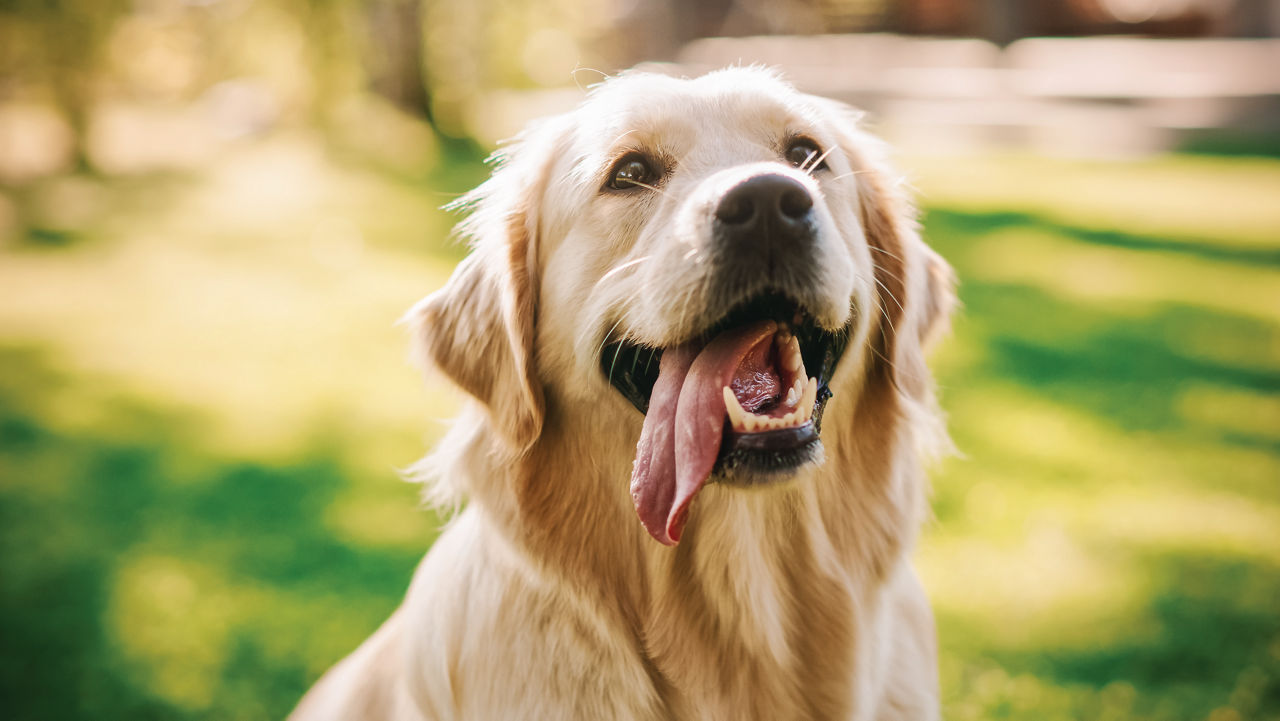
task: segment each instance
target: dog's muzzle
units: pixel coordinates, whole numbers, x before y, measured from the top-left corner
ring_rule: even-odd
[[[781,173],[762,173],[736,183],[719,198],[711,217],[712,306],[727,309],[691,338],[660,348],[641,346],[624,339],[605,344],[600,361],[606,377],[645,417],[632,476],[632,494],[643,524],[658,541],[670,544],[678,541],[691,500],[709,478],[737,485],[758,485],[791,477],[794,470],[822,459],[820,431],[823,408],[832,394],[828,385],[847,342],[849,325],[836,329],[823,328],[805,304],[822,291],[814,280],[818,228],[814,197],[801,181]]]

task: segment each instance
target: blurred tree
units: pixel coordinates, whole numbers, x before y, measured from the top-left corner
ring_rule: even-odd
[[[364,4],[364,13],[369,33],[364,53],[364,65],[369,76],[372,89],[404,110],[421,116],[430,122],[433,116],[429,90],[424,71],[426,60],[423,44],[422,3],[418,0],[373,0]]]
[[[130,4],[125,0],[0,0],[0,97],[17,92],[31,93],[34,85],[45,88],[73,131],[72,158],[77,170],[92,170],[85,143],[93,93],[103,66],[103,50],[118,19],[128,13]]]

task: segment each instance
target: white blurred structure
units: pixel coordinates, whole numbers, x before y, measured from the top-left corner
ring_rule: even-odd
[[[1027,38],[1003,47],[982,39],[927,38],[889,34],[777,36],[699,39],[682,48],[675,63],[650,65],[647,69],[692,76],[726,65],[759,63],[777,67],[801,89],[846,101],[867,111],[878,131],[905,149],[928,152],[965,152],[998,147],[1084,157],[1127,157],[1174,149],[1202,135],[1276,138],[1280,133],[1280,39],[1147,39],[1123,37]],[[582,90],[571,89],[491,93],[480,99],[472,115],[477,136],[489,142],[514,134],[530,118],[568,107],[582,97]],[[584,83],[597,79],[587,72]]]
[[[1148,39],[1116,37],[1022,39],[1004,48],[978,39],[935,39],[887,35],[857,36],[736,38],[713,38],[692,42],[680,55],[681,72],[693,74],[734,62],[760,62],[780,67],[800,88],[844,100],[867,110],[878,127],[897,142],[934,151],[996,146],[1072,155],[1105,156],[1141,154],[1176,148],[1198,133],[1265,135],[1280,132],[1280,39]]]

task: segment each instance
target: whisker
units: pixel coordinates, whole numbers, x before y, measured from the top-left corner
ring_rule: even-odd
[[[877,276],[877,271],[885,270],[882,266],[878,264],[872,258],[872,278],[877,285],[889,296],[898,307],[901,312],[905,315],[905,309],[900,302],[889,289]],[[906,283],[900,278],[893,278],[900,282],[904,282],[904,288]],[[893,277],[892,274],[886,271],[886,275]],[[870,245],[867,247],[876,247]],[[896,335],[896,327],[894,331]]]
[[[634,128],[625,131],[615,138],[611,145],[617,145],[621,140],[629,135],[633,134],[638,132],[638,129]]]
[[[872,250],[880,252],[893,258],[897,260],[905,265],[906,263],[902,257],[895,254],[887,250],[873,245],[867,246]]]
[[[897,281],[905,287],[909,285],[906,280],[904,275],[893,273],[886,266],[876,263],[872,258],[873,267],[883,272],[886,277]],[[868,244],[869,249],[878,251],[902,262],[905,270],[905,260],[898,256],[884,249]]]
[[[658,353],[659,349],[657,348],[653,348],[650,353],[649,358],[645,366],[645,374],[648,375],[652,364],[654,360]]]
[[[879,285],[904,314],[905,310],[902,305],[890,290],[885,285],[885,284],[873,275],[874,282]]]
[[[870,345],[873,353],[895,371],[895,376],[900,372],[895,363],[877,348],[874,343]],[[879,279],[873,277],[874,282],[881,286],[900,309],[903,308],[898,301]],[[891,320],[886,315],[883,320],[888,324],[890,332],[897,336],[897,329]],[[882,339],[886,340],[886,347],[888,339],[882,326],[879,331]],[[865,281],[866,278],[857,273],[857,277]],[[896,380],[893,384],[897,387]]]
[[[811,163],[810,165],[806,159],[807,168],[802,165],[801,170],[806,173],[811,175],[816,169],[817,165],[821,164],[830,153],[837,147],[833,145],[820,155]],[[813,153],[809,156],[812,157]]]
[[[632,260],[615,267],[603,275],[596,283],[597,286],[604,282],[616,274],[620,272],[650,259],[652,256],[646,255]]]
[[[603,337],[593,356],[593,357],[597,357],[603,352],[605,347],[610,341],[614,333],[621,324],[622,322],[622,318],[619,319],[609,330]]]
[[[612,376],[622,349],[623,344],[619,341],[613,359],[611,363],[608,378],[609,382],[612,383]]]
[[[667,193],[658,187],[643,182],[628,178],[623,178],[620,180],[623,180],[634,185],[642,187],[653,191],[665,197]]]
[[[877,357],[887,364],[890,368],[894,370],[896,374],[898,370],[895,363],[884,355],[879,349],[875,347],[875,344],[871,344],[871,350]],[[897,386],[896,380],[894,384],[896,388]],[[883,331],[881,331],[882,335],[883,338]]]
[[[588,88],[583,87],[578,78],[577,74],[582,71],[589,71],[594,72],[600,75],[602,81],[609,79],[609,74],[598,69],[580,66],[577,66],[570,74],[578,88],[585,93],[588,92]]]
[[[865,170],[856,170],[841,174],[833,177],[832,180],[839,180],[853,176],[870,172],[871,171]]]

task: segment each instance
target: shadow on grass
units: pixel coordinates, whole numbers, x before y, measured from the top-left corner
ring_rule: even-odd
[[[0,613],[0,697],[4,697],[6,719],[132,718],[281,718],[305,689],[316,661],[303,649],[264,648],[255,627],[298,623],[287,600],[328,592],[359,612],[335,621],[352,640],[369,634],[368,619],[388,615],[404,591],[419,553],[345,545],[322,523],[324,508],[351,482],[335,449],[319,450],[294,463],[275,465],[220,460],[199,453],[197,422],[121,401],[106,402],[99,423],[69,431],[49,413],[76,391],[39,351],[11,348],[0,350]],[[231,610],[213,602],[212,614],[233,619],[223,642],[229,650],[202,684],[212,690],[212,704],[173,704],[156,694],[108,621],[119,590],[121,569],[143,552],[219,570],[229,581],[251,589],[255,605]],[[144,613],[135,632],[156,634]],[[187,609],[177,606],[179,623]],[[193,637],[205,632],[191,625]]]
[[[1252,394],[1280,389],[1280,372],[1258,366],[1255,358],[1223,358],[1194,351],[1220,348],[1231,339],[1249,339],[1260,349],[1280,343],[1280,329],[1261,321],[1184,305],[1165,305],[1146,317],[1136,318],[1108,312],[1105,305],[1070,303],[1032,287],[1012,285],[976,285],[962,288],[967,326],[985,336],[990,362],[980,372],[1033,389],[1038,396],[1096,415],[1129,430],[1190,430],[1215,434],[1217,439],[1236,444],[1280,450],[1262,426],[1255,437],[1207,427],[1188,429],[1188,419],[1179,411],[1179,392],[1193,383]]]
[[[985,378],[1024,385],[1038,396],[1106,419],[1115,425],[1134,431],[1166,430],[1197,434],[1236,445],[1276,451],[1277,430],[1258,422],[1256,434],[1190,422],[1178,408],[1181,391],[1195,384],[1243,394],[1273,393],[1280,388],[1280,370],[1264,363],[1266,349],[1280,347],[1280,327],[1264,320],[1191,305],[1166,303],[1139,314],[1112,301],[1070,301],[1030,285],[965,283],[968,246],[986,233],[1012,227],[1051,233],[1078,242],[1244,263],[1280,265],[1280,248],[1248,249],[1213,243],[1170,242],[1151,237],[1068,227],[1022,213],[962,213],[931,209],[926,222],[931,243],[958,265],[963,305],[956,332],[975,335],[991,363],[973,369]]]
[[[1172,240],[1159,236],[1066,225],[1034,214],[1012,211],[979,212],[929,208],[924,223],[931,241],[935,236],[935,230],[941,234],[979,235],[985,233],[1013,229],[1055,234],[1069,240],[1091,245],[1146,251],[1162,251],[1200,259],[1252,264],[1262,266],[1280,267],[1280,247],[1249,247],[1229,244],[1219,240],[1205,238]]]
[[[1132,718],[1175,719],[1203,719],[1219,707],[1233,707],[1240,718],[1269,718],[1280,711],[1280,620],[1273,605],[1280,596],[1280,566],[1228,556],[1163,552],[1143,558],[1140,566],[1154,581],[1149,603],[1132,622],[1133,635],[1095,648],[1039,649],[1029,653],[995,653],[992,657],[1011,673],[1028,672],[1059,685],[1084,685],[1101,689],[1114,682],[1130,683],[1137,692]]]

